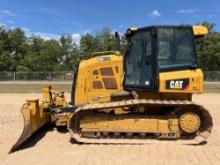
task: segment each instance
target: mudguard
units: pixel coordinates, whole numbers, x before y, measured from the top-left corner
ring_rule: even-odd
[[[45,125],[49,123],[50,123],[50,115],[47,110],[49,108],[43,104],[39,105],[39,101],[38,99],[36,100],[29,100],[22,106],[21,111],[23,117],[24,123],[24,127],[21,135],[17,141],[12,147],[10,151],[10,152],[14,152],[15,151],[28,139],[37,131]]]

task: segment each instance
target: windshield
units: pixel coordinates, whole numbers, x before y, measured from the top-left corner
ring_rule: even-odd
[[[150,58],[152,53],[151,52],[151,36],[149,31],[141,31],[134,34],[129,42],[127,51],[125,55],[125,66],[126,70],[125,75],[125,85],[136,86],[146,86],[150,85],[151,75],[151,71]]]
[[[194,66],[195,64],[195,55],[193,42],[192,37],[192,30],[187,28],[178,29],[176,28],[158,28],[157,42],[158,52],[158,64],[160,69],[172,68],[176,67],[189,66]]]

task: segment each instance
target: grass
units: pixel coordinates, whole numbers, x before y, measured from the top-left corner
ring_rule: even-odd
[[[208,93],[220,93],[220,84],[205,84],[205,92]]]
[[[42,87],[45,85],[43,84],[0,84],[0,93],[42,93]],[[208,93],[220,93],[220,84],[206,84],[205,87],[205,92]],[[54,90],[62,91],[70,93],[71,91],[71,84],[53,84],[52,86]]]

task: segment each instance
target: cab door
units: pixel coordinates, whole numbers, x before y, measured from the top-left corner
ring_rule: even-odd
[[[153,90],[155,86],[154,77],[155,77],[153,72],[154,70],[154,65],[153,46],[152,42],[153,42],[151,30],[149,29],[143,29],[139,31],[138,31],[130,38],[124,60],[125,73],[124,84],[124,89],[127,90]]]

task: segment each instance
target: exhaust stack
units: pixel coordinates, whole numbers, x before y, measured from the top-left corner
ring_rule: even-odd
[[[116,41],[115,45],[116,43],[115,48],[116,53],[117,52],[120,52],[120,48],[121,50],[120,45],[120,37],[118,33],[119,32],[115,32],[115,37]]]

